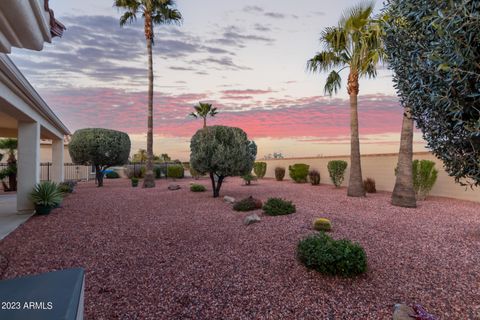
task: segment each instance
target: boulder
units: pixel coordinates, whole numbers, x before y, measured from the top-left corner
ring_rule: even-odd
[[[416,318],[409,316],[415,314],[415,312],[412,308],[405,304],[395,304],[394,308],[393,319],[394,320],[412,320]]]
[[[233,203],[235,202],[235,198],[228,196],[224,196],[224,201],[228,203]]]
[[[254,224],[252,223],[260,222],[261,220],[261,219],[257,214],[253,214],[248,216],[244,219],[244,224],[247,225]]]
[[[168,186],[168,190],[177,190],[181,189],[180,185],[175,184],[171,184]]]

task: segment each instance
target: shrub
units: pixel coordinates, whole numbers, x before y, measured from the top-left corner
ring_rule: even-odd
[[[376,193],[376,187],[375,180],[373,178],[369,178],[367,177],[364,181],[364,188],[367,193]]]
[[[263,209],[264,213],[271,216],[284,215],[290,214],[296,212],[296,208],[294,204],[290,201],[287,201],[280,198],[269,198],[263,206]]]
[[[318,218],[314,220],[313,224],[313,228],[318,231],[331,231],[332,227],[331,222],[329,219],[323,218]]]
[[[427,160],[414,160],[412,164],[413,180],[414,189],[419,200],[424,200],[428,195],[431,190],[437,179],[438,174],[438,170],[435,169],[435,162]]]
[[[247,174],[242,176],[243,181],[244,179],[245,185],[250,185],[252,181],[258,180],[257,179],[257,177],[256,177],[250,173]]]
[[[44,181],[37,184],[36,185],[30,195],[30,197],[33,203],[38,206],[49,207],[54,207],[60,204],[63,198],[63,193],[59,189],[57,184],[53,182],[49,181]]]
[[[70,180],[66,180],[66,181],[59,183],[58,186],[59,190],[63,193],[71,193],[73,192],[76,185],[77,184],[76,181]]]
[[[162,171],[160,167],[155,166],[153,170],[154,171],[155,179],[160,179],[162,174]]]
[[[204,185],[196,184],[192,184],[190,187],[190,191],[195,192],[202,192],[206,191],[206,187]]]
[[[292,179],[293,180],[298,183],[303,183],[307,182],[307,178],[309,171],[309,165],[305,164],[296,164],[289,166],[289,174]]]
[[[120,178],[119,174],[117,172],[113,171],[108,171],[105,175],[107,179],[116,179]]]
[[[333,161],[329,161],[327,166],[329,173],[331,179],[333,183],[337,188],[340,187],[343,182],[344,178],[344,174],[346,169],[348,165],[346,161],[340,160],[331,160]]]
[[[263,162],[255,162],[254,165],[253,169],[256,176],[260,179],[261,179],[265,176],[267,167],[267,163]]]
[[[257,145],[252,141],[248,140],[247,134],[241,129],[232,127],[222,126],[209,126],[197,131],[191,140],[190,147],[191,151],[190,160],[190,166],[201,174],[205,174],[209,173],[212,182],[213,196],[218,198],[224,178],[228,176],[242,176],[252,171],[253,165],[257,152]]]
[[[283,181],[285,175],[285,171],[286,171],[284,167],[276,167],[275,170],[275,177],[277,181]]]
[[[367,269],[367,257],[363,248],[358,244],[345,239],[339,240],[335,240],[323,232],[319,234],[310,236],[300,241],[297,247],[297,258],[308,268],[313,269],[323,274],[332,275],[338,275],[348,277],[355,276],[364,273]]]
[[[200,173],[190,166],[189,169],[189,170],[191,177],[192,177],[196,180],[198,180],[202,175]]]
[[[135,177],[132,177],[131,179],[131,183],[132,187],[137,187],[139,182],[139,179]]]
[[[319,185],[320,183],[320,173],[316,170],[311,170],[309,173],[309,179],[311,184],[314,185]]]
[[[184,176],[184,167],[181,165],[169,165],[167,168],[167,177],[170,178],[176,179],[179,178],[183,178]]]
[[[252,196],[249,197],[241,200],[237,202],[233,205],[233,209],[237,211],[249,211],[258,209],[262,208],[262,204],[261,200],[253,198]]]

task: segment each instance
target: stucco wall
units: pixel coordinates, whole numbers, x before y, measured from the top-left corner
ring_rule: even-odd
[[[44,163],[47,162],[52,162],[52,145],[50,144],[41,144],[40,147],[40,162]],[[64,146],[64,163],[72,163],[72,161],[70,155],[68,151],[68,146]]]
[[[364,179],[368,177],[375,179],[377,190],[388,191],[393,191],[395,180],[394,169],[396,166],[398,158],[398,154],[380,154],[378,155],[368,155],[362,156],[362,174]],[[430,195],[447,197],[480,202],[480,188],[472,189],[463,187],[455,183],[453,178],[449,176],[443,169],[442,162],[429,152],[414,153],[414,159],[423,159],[435,161],[437,170],[439,170],[438,179],[431,192]],[[290,179],[288,172],[288,166],[297,163],[304,163],[310,165],[310,169],[315,169],[320,172],[322,184],[332,184],[327,169],[327,163],[332,160],[344,160],[349,163],[349,156],[331,156],[333,157],[311,158],[290,158],[284,159],[260,160],[267,163],[267,169],[266,178],[275,178],[274,171],[276,167],[284,167],[286,170],[285,179]],[[345,178],[343,186],[347,186],[349,177],[349,167],[347,167]]]

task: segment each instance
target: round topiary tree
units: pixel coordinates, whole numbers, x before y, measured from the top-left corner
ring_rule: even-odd
[[[95,166],[97,183],[98,187],[103,186],[103,172],[109,167],[117,165],[122,165],[128,162],[131,144],[129,137],[126,133],[109,129],[95,128],[77,130],[73,135],[69,144],[69,152],[73,162],[76,164],[87,165],[91,165]]]
[[[248,139],[246,134],[242,129],[238,128],[223,126],[209,126],[197,131],[191,140],[191,149],[190,164],[192,168],[201,174],[209,174],[212,182],[213,196],[218,197],[222,183],[225,177],[230,176],[242,176],[252,171],[257,151],[256,144]]]

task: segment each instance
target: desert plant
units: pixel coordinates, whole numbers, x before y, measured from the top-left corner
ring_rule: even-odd
[[[298,183],[303,183],[307,182],[307,179],[309,171],[309,165],[305,164],[296,164],[289,166],[289,174],[292,180],[293,180]]]
[[[296,212],[296,208],[294,204],[290,201],[287,201],[283,199],[279,198],[269,198],[265,203],[263,206],[263,210],[265,214],[272,216],[285,215],[289,214],[294,213]]]
[[[256,181],[257,179],[258,178],[250,173],[247,174],[242,176],[243,181],[244,179],[245,185],[251,185],[252,180],[253,181]]]
[[[363,248],[358,244],[345,239],[339,240],[335,240],[323,232],[318,234],[309,236],[300,241],[297,247],[297,258],[308,268],[313,269],[323,274],[350,277],[364,273],[367,269],[367,257]]]
[[[372,178],[367,177],[364,181],[364,187],[367,193],[376,193],[376,187],[375,180]]]
[[[117,172],[113,171],[108,171],[107,173],[106,171],[105,177],[108,179],[116,179],[120,178],[120,176]]]
[[[327,166],[329,173],[331,179],[336,188],[340,187],[343,182],[344,178],[344,174],[346,169],[348,165],[346,161],[340,160],[333,160],[328,162]]]
[[[135,177],[132,177],[131,180],[131,186],[133,187],[137,187],[139,182],[139,179]]]
[[[161,168],[157,166],[155,166],[153,170],[154,171],[155,179],[159,179],[161,178],[162,172]]]
[[[52,209],[60,204],[63,198],[63,194],[56,183],[49,181],[44,181],[37,184],[34,188],[30,195],[31,200],[35,205],[35,209],[37,214],[48,214]]]
[[[236,211],[249,211],[258,209],[262,208],[262,201],[251,196],[247,198],[246,198],[234,203],[233,208]]]
[[[206,191],[206,187],[204,185],[196,184],[192,184],[190,187],[190,191],[195,192],[202,192]]]
[[[68,193],[73,193],[75,187],[77,183],[76,182],[76,181],[71,180],[67,180],[58,184],[58,187],[61,192],[65,194]]]
[[[201,174],[209,173],[212,184],[213,196],[218,197],[224,179],[228,176],[242,176],[252,171],[253,165],[257,151],[256,145],[253,141],[249,141],[246,134],[242,129],[238,128],[222,126],[208,126],[205,128],[198,130],[191,140],[190,146],[191,150],[190,163],[191,167]]]
[[[275,170],[275,177],[277,181],[283,181],[285,174],[286,171],[284,167],[276,167]]]
[[[328,232],[326,231],[331,231],[332,227],[331,222],[329,219],[323,218],[318,218],[314,220],[313,224],[313,228],[318,231],[323,231]]]
[[[316,170],[313,170],[309,171],[309,180],[312,185],[319,185],[320,183],[320,173]]]
[[[260,179],[261,179],[265,176],[267,167],[267,163],[263,162],[255,162],[254,165],[253,169],[256,176]]]
[[[199,102],[199,104],[195,106],[194,105],[195,112],[190,113],[189,115],[195,118],[202,118],[203,120],[203,127],[204,129],[207,125],[207,118],[208,116],[215,117],[216,114],[218,114],[217,109],[218,108],[212,107],[212,104]]]
[[[167,168],[167,177],[175,179],[179,179],[184,177],[184,167],[181,165],[169,165]]]
[[[123,165],[128,162],[131,144],[128,134],[118,131],[108,129],[96,128],[90,128],[88,129],[82,129],[78,130],[74,133],[68,146],[70,155],[74,164],[89,165],[94,165],[96,172],[96,180],[98,187],[103,186],[103,172],[109,167],[119,165]]]
[[[419,200],[425,200],[431,190],[437,179],[438,174],[438,170],[435,169],[435,162],[428,160],[415,160],[412,162],[413,180],[414,189]]]
[[[190,166],[189,169],[190,175],[196,180],[198,180],[202,175],[200,173]]]

